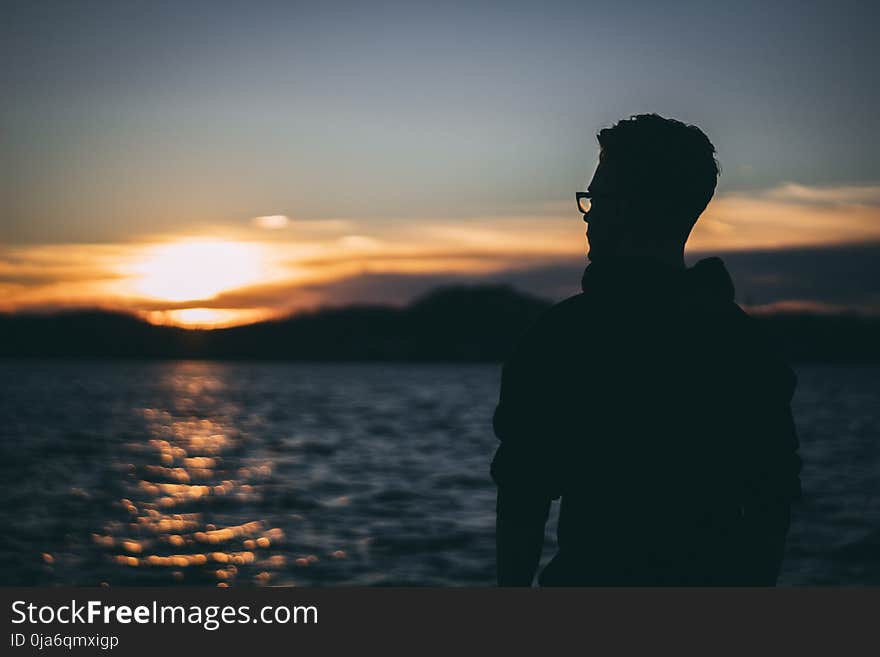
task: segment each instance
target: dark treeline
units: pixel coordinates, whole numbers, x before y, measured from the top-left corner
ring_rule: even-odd
[[[185,358],[335,361],[449,361],[500,362],[507,356],[520,333],[551,304],[504,286],[441,288],[403,308],[383,306],[353,306],[320,310],[273,321],[217,330],[198,330],[152,325],[131,315],[100,311],[80,311],[51,314],[0,314],[0,357],[51,358]],[[846,315],[779,314],[763,316],[756,319],[788,358],[794,361],[833,361],[864,362],[880,360],[880,318]]]

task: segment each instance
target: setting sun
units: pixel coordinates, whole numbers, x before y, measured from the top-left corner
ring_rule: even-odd
[[[151,298],[178,302],[182,301],[210,299],[223,291],[257,283],[265,277],[266,263],[261,247],[257,244],[226,241],[200,241],[192,240],[159,245],[150,248],[143,259],[135,263],[130,270],[134,276],[133,289],[137,293]]]
[[[160,325],[169,325],[190,328],[213,329],[255,322],[267,319],[273,315],[270,311],[262,309],[192,308],[185,309],[154,311],[147,312],[143,315],[150,323]]]

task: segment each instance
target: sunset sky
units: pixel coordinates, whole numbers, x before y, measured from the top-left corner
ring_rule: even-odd
[[[865,2],[541,2],[469,3],[117,2],[9,2],[0,25],[0,140],[0,311],[93,307],[128,310],[160,323],[211,326],[248,322],[314,306],[360,302],[404,303],[438,283],[505,282],[552,299],[576,292],[585,249],[584,228],[572,199],[593,174],[596,130],[630,114],[652,111],[699,125],[715,143],[723,170],[717,194],[691,239],[690,254],[725,254],[744,303],[756,306],[880,312],[880,119],[876,37],[879,9]]]

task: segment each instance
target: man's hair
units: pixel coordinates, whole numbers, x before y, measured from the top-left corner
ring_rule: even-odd
[[[644,227],[656,236],[673,235],[685,238],[713,196],[720,170],[715,154],[715,147],[708,138],[698,127],[654,114],[642,114],[632,116],[600,131],[597,136],[600,147],[599,161],[613,167],[625,189],[619,191],[634,200],[646,203],[667,221],[653,221]]]

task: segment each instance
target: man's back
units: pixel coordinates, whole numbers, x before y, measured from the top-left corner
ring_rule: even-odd
[[[558,554],[541,575],[541,584],[774,584],[788,524],[788,505],[799,493],[797,446],[789,405],[795,382],[791,370],[772,355],[747,317],[733,302],[733,287],[721,262],[712,258],[686,271],[635,258],[587,268],[582,293],[552,308],[527,334],[505,366],[495,428],[501,443],[491,470],[499,489],[499,528],[507,527],[512,536],[536,536],[536,526],[550,499],[561,495]],[[499,534],[499,559],[512,554],[503,529]]]

